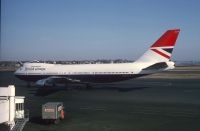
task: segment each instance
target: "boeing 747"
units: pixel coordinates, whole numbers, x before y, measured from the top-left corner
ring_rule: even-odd
[[[172,69],[175,67],[175,63],[169,59],[171,59],[173,49],[180,31],[180,29],[173,29],[165,32],[141,57],[134,62],[130,63],[126,63],[96,64],[89,64],[67,65],[58,64],[38,63],[24,63],[20,68],[15,71],[15,76],[22,80],[29,82],[35,82],[39,85],[45,86],[51,83],[55,84],[60,82],[63,83],[106,83],[122,81],[132,79],[139,77],[156,73]]]

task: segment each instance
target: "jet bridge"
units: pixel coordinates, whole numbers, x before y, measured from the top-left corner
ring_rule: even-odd
[[[0,127],[3,128],[7,128],[7,130],[16,131],[21,131],[26,123],[27,121],[28,123],[29,118],[25,111],[24,110],[24,96],[15,96],[15,87],[12,85],[7,86],[9,87],[0,87],[0,123],[1,125],[5,125]],[[0,129],[0,130],[4,130],[5,129]]]

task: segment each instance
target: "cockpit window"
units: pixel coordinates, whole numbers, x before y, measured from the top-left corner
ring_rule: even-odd
[[[40,61],[36,60],[32,61],[28,63],[40,63]]]

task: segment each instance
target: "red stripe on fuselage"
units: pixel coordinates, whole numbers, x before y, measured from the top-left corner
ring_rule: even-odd
[[[164,57],[168,59],[170,59],[170,56],[167,55],[163,53],[156,49],[150,49],[153,51]]]

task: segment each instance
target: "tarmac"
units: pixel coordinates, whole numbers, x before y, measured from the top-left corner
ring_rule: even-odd
[[[86,90],[83,85],[70,85],[68,89],[65,88],[59,89],[54,88],[50,90],[37,89],[35,86],[31,87],[27,87],[26,83],[14,77],[13,72],[3,71],[5,72],[0,72],[0,86],[7,86],[13,83],[16,87],[16,95],[26,96],[25,103],[25,108],[30,110],[30,120],[25,126],[24,131],[59,131],[63,130],[70,131],[86,131],[90,130],[95,131],[170,131],[200,131],[200,80],[200,73],[199,68],[195,68],[180,69],[180,68],[173,71],[157,74],[150,76],[128,81],[108,84],[92,84],[93,88],[89,90]],[[43,123],[41,120],[41,112],[42,104],[49,102],[55,102],[57,101],[64,102],[66,115],[64,120],[55,125],[53,124],[48,125]]]

